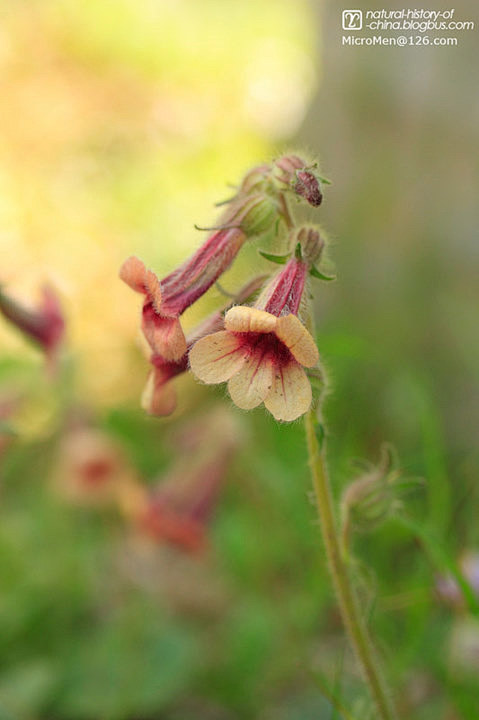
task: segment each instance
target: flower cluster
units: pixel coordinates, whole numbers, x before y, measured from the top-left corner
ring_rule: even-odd
[[[310,316],[309,276],[327,278],[316,268],[323,254],[324,240],[315,226],[295,226],[288,202],[290,195],[312,207],[318,207],[322,200],[321,179],[316,171],[316,164],[308,162],[295,155],[285,155],[272,163],[258,166],[247,173],[203,245],[177,269],[161,279],[136,257],[127,258],[120,271],[120,278],[134,290],[144,296],[141,329],[150,351],[151,369],[142,398],[142,405],[151,414],[164,415],[172,412],[177,402],[170,380],[189,368],[198,379],[208,384],[227,382],[231,399],[241,409],[251,409],[263,403],[278,421],[292,421],[307,411],[312,401],[311,385],[305,369],[315,368],[320,360],[314,338],[306,326]],[[252,280],[235,296],[229,305],[214,313],[192,331],[185,335],[180,320],[181,315],[213,285],[230,266],[245,243],[259,237],[288,249],[287,254],[279,255],[259,251],[266,259],[285,266],[271,277]]]

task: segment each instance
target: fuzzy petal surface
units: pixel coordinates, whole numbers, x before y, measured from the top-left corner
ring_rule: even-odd
[[[231,399],[239,408],[247,410],[255,408],[262,402],[271,390],[273,381],[273,364],[271,359],[260,352],[251,354],[245,361],[242,367],[228,382],[228,389]]]
[[[147,304],[143,310],[143,320],[142,327],[144,335],[154,353],[161,355],[166,361],[175,361],[180,360],[187,350],[186,340],[180,322],[177,318],[173,318],[163,317],[157,314],[151,304]]]
[[[276,326],[278,319],[273,315],[265,311],[253,307],[241,306],[236,306],[227,311],[225,318],[225,328],[233,332],[245,333],[248,332],[262,332],[266,333],[275,331]]]
[[[171,382],[164,382],[162,376],[153,369],[149,375],[141,399],[141,406],[147,413],[157,416],[166,416],[171,414],[176,408],[176,392]]]
[[[275,333],[278,338],[286,345],[298,363],[306,367],[312,367],[319,361],[319,352],[312,336],[301,322],[297,316],[290,314],[278,318]]]
[[[236,335],[227,331],[221,331],[206,336],[195,343],[189,354],[190,367],[193,373],[202,381],[208,384],[214,384],[227,381],[242,368],[246,358],[247,352]]]
[[[142,261],[134,256],[130,256],[123,264],[120,269],[119,275],[121,279],[135,291],[146,295],[153,304],[158,313],[161,305],[161,290],[160,281],[153,271],[147,269]]]
[[[124,261],[120,269],[119,274],[120,279],[124,281],[127,285],[135,291],[141,293],[145,293],[145,286],[144,281],[146,270],[144,263],[138,258],[134,256],[131,256]]]
[[[312,396],[311,386],[304,370],[295,360],[285,365],[278,367],[274,376],[273,386],[266,398],[264,402],[265,406],[277,420],[282,421],[289,422],[294,420],[307,412],[311,404]]]

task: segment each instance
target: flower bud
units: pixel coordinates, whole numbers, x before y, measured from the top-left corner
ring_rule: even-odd
[[[322,194],[319,180],[311,170],[302,170],[296,172],[296,181],[291,184],[296,194],[302,197],[313,207],[318,207],[322,201]]]
[[[401,480],[401,474],[394,466],[393,449],[388,445],[383,445],[381,449],[381,459],[377,466],[371,466],[361,475],[354,480],[344,491],[341,502],[341,511],[343,534],[347,536],[351,528],[363,532],[369,532],[376,528],[401,507],[399,496],[401,492],[411,481]]]
[[[247,201],[239,212],[241,220],[241,228],[247,237],[258,235],[268,231],[274,224],[278,216],[278,207],[274,199],[265,194],[258,194]]]
[[[302,159],[295,155],[287,155],[282,157],[275,161],[275,165],[283,172],[283,176],[280,179],[285,182],[290,182],[293,177],[294,179],[295,172],[304,168],[306,164]]]
[[[301,246],[301,250],[302,256],[308,265],[312,265],[320,260],[325,244],[318,230],[312,226],[302,226],[296,234],[294,246],[299,242]]]
[[[263,165],[257,166],[251,169],[244,177],[241,183],[238,194],[248,194],[263,189],[270,178],[271,166],[264,163]]]
[[[299,196],[306,200],[312,207],[318,207],[322,201],[322,196],[320,179],[315,171],[316,165],[309,165],[302,159],[295,155],[288,155],[282,157],[275,162],[276,167],[283,173],[277,177],[280,181],[286,184]]]

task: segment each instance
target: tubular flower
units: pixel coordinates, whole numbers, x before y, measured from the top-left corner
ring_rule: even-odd
[[[189,332],[186,338],[187,351],[177,360],[168,360],[158,353],[153,352],[150,358],[151,369],[142,396],[141,404],[143,409],[151,415],[164,416],[171,414],[176,409],[176,392],[170,380],[188,370],[188,353],[196,341],[223,328],[223,310],[214,312]],[[237,302],[248,299],[258,291],[264,281],[264,276],[258,276],[246,284],[235,297]]]
[[[269,229],[277,218],[275,201],[261,192],[248,197],[237,197],[222,218],[222,224],[190,258],[170,274],[161,280],[136,257],[127,258],[120,270],[120,278],[134,290],[145,295],[142,313],[142,331],[153,352],[168,361],[179,361],[187,350],[187,343],[178,317],[208,290],[229,267],[246,240]]]
[[[179,321],[179,316],[212,285],[230,264],[245,240],[245,234],[237,227],[218,231],[207,240],[204,246],[195,253],[192,258],[162,281],[136,257],[130,257],[124,263],[120,271],[120,278],[133,289],[145,295],[142,311],[142,331],[153,352],[168,361],[179,361],[187,351],[186,339]]]
[[[319,359],[318,350],[312,337],[298,318],[310,265],[297,253],[267,286],[253,307],[236,305],[225,314],[224,330],[202,338],[193,347],[189,355],[191,369],[196,376],[205,383],[212,384],[228,381],[228,390],[233,402],[242,409],[251,409],[264,402],[265,406],[277,420],[291,421],[308,411],[312,398],[311,386],[303,368],[315,366]]]
[[[188,369],[188,351],[199,338],[210,333],[214,332],[222,327],[223,319],[221,313],[216,311],[203,322],[195,328],[191,332],[186,338],[186,352],[177,360],[168,360],[161,355],[155,352],[151,355],[150,362],[152,366],[142,396],[141,404],[143,409],[151,415],[163,416],[171,414],[176,409],[176,392],[170,381],[175,377]]]
[[[65,323],[58,297],[51,287],[45,286],[42,290],[42,298],[39,307],[35,309],[29,309],[9,297],[0,289],[0,312],[13,324],[28,337],[42,347],[45,352],[48,361],[53,362],[59,345],[63,339],[65,328]]]
[[[213,410],[207,417],[203,417],[199,427],[190,426],[187,431],[193,434],[193,447],[191,451],[195,454],[195,463],[191,463],[191,453],[178,459],[172,469],[149,496],[144,507],[136,518],[137,527],[141,532],[157,542],[166,542],[177,546],[186,551],[193,552],[203,549],[207,543],[208,526],[218,501],[221,488],[226,478],[228,467],[241,439],[241,431],[229,414],[223,411]]]

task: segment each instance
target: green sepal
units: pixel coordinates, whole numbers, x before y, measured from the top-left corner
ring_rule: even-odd
[[[321,176],[318,173],[314,172],[315,176],[318,181],[323,184],[327,185],[331,185],[332,183],[333,182],[326,178]],[[310,165],[305,168],[307,170],[311,169],[315,171],[318,167],[318,162],[314,162],[314,163]]]
[[[290,257],[290,254],[282,255],[277,255],[271,254],[261,250],[258,250],[259,254],[266,259],[274,263],[279,264],[286,264],[286,263]]]
[[[301,244],[299,241],[296,245],[295,250],[295,258],[299,260],[302,260],[302,255]]]
[[[225,205],[229,204],[234,200],[236,199],[237,195],[234,195],[222,201],[217,202],[213,205],[216,207],[221,207]]]
[[[310,270],[310,275],[318,279],[326,281],[332,281],[336,279],[336,276],[328,276],[319,271],[315,266],[312,266]]]
[[[216,231],[230,229],[240,229],[241,225],[235,225],[227,224],[208,227],[201,226],[195,223],[194,228],[199,231]]]

